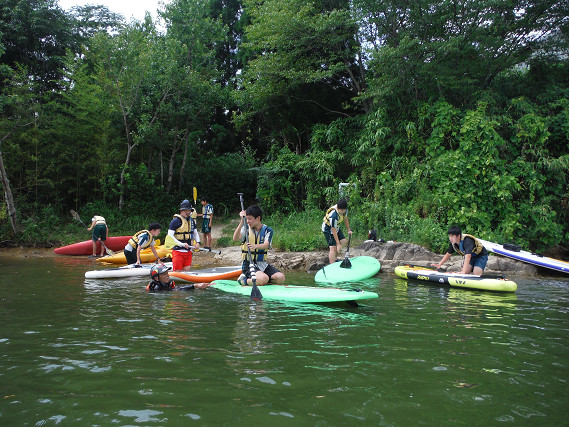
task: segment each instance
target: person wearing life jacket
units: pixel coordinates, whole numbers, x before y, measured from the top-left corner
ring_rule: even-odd
[[[106,241],[108,234],[108,227],[104,217],[98,215],[94,215],[91,225],[86,229],[89,231],[93,230],[92,233],[92,244],[93,252],[91,257],[97,257],[96,245],[97,241]],[[104,256],[104,247],[101,243],[101,257]]]
[[[202,223],[202,231],[204,239],[204,249],[211,249],[211,231],[213,216],[213,206],[208,202],[206,197],[201,197],[202,210],[202,214],[197,214],[197,216],[201,216],[203,218]]]
[[[151,280],[149,284],[146,287],[147,292],[156,292],[176,290],[188,290],[196,288],[200,289],[204,289],[211,285],[211,283],[195,283],[176,288],[175,282],[170,280],[169,273],[170,267],[168,267],[163,264],[157,264],[152,267],[150,272]]]
[[[169,226],[167,240],[173,242],[172,253],[173,270],[180,271],[189,271],[192,261],[192,239],[195,243],[193,248],[198,250],[200,246],[200,239],[192,213],[195,211],[188,200],[183,200],[180,205],[179,214],[175,214]]]
[[[141,263],[140,254],[141,250],[150,247],[155,257],[157,262],[161,262],[160,258],[155,248],[155,243],[154,238],[160,234],[162,226],[158,223],[154,222],[149,225],[148,230],[141,230],[134,234],[129,240],[124,249],[124,254],[128,265],[129,264],[133,264],[140,265]]]
[[[338,201],[338,203],[330,207],[326,212],[323,221],[321,229],[324,235],[329,248],[329,263],[332,264],[336,262],[338,253],[341,253],[342,245],[346,245],[347,241],[340,227],[341,222],[345,222],[348,234],[352,234],[347,216],[347,201],[343,198]]]
[[[488,252],[477,238],[469,234],[462,234],[460,227],[454,226],[449,228],[448,233],[450,243],[447,251],[440,262],[432,265],[438,269],[449,259],[452,254],[456,252],[464,256],[464,260],[461,272],[461,274],[469,274],[482,275],[486,266],[488,259]]]
[[[262,223],[262,209],[255,204],[240,212],[240,221],[234,232],[233,241],[241,241],[242,263],[242,272],[237,281],[243,285],[252,285],[253,281],[251,275],[251,266],[249,258],[249,251],[250,251],[256,279],[255,283],[258,287],[264,285],[269,282],[280,285],[284,284],[285,280],[285,275],[273,266],[268,263],[266,258],[268,249],[270,249],[273,236],[273,229]],[[246,234],[246,227],[248,231],[248,237]],[[247,228],[245,225],[245,220],[247,223]]]

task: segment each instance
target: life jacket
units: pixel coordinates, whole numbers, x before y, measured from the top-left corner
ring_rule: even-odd
[[[195,221],[191,218],[188,220],[179,214],[175,214],[174,217],[178,217],[182,223],[180,227],[175,230],[174,237],[181,242],[190,244],[193,236],[193,232],[195,228]]]
[[[95,225],[106,225],[106,223],[105,218],[101,216],[95,215],[93,218],[95,222]]]
[[[463,247],[463,243],[465,238],[468,237],[473,239],[474,241],[474,245],[473,254],[478,255],[481,253],[484,248],[480,241],[473,236],[469,234],[463,234],[462,237],[461,241],[457,244],[452,244],[454,250],[458,253],[464,256],[466,254]]]
[[[168,282],[170,283],[165,283],[158,281],[152,280],[147,286],[146,288],[147,292],[168,291],[173,290],[175,289],[175,285],[174,281]]]
[[[248,227],[249,237],[249,242],[255,244],[262,244],[265,242],[265,238],[266,232],[268,227],[263,224],[260,231],[258,235],[253,231],[251,227]],[[267,252],[265,249],[255,249],[251,251],[252,261],[257,262],[263,261],[264,257]],[[241,246],[242,250],[242,260],[248,260],[248,252],[247,240],[245,240]]]
[[[202,207],[203,220],[204,219],[209,219],[209,216],[213,214],[213,207],[211,204],[207,204],[207,205]]]
[[[323,219],[323,221],[327,226],[331,226],[330,220],[330,216],[333,211],[336,211],[339,217],[338,222],[339,225],[344,219],[344,215],[339,212],[337,206],[338,205],[334,205],[328,209]]]
[[[141,248],[142,249],[149,247],[152,243],[153,241],[153,237],[151,233],[147,230],[141,230],[135,234],[129,239],[128,244],[130,244],[135,250],[139,245],[139,236],[144,233],[148,233],[149,239],[148,241],[143,244],[145,245],[141,246]]]

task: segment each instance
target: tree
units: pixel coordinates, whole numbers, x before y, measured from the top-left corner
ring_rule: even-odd
[[[17,212],[7,171],[2,150],[2,145],[8,142],[10,138],[14,136],[24,128],[32,125],[37,115],[37,110],[38,104],[35,99],[33,83],[28,77],[28,73],[26,69],[21,67],[17,67],[11,73],[10,78],[3,88],[0,100],[1,109],[0,124],[0,172],[6,205],[8,214],[14,235],[18,235],[20,231],[17,216]]]

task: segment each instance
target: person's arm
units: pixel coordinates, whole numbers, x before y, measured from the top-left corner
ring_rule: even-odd
[[[441,268],[442,265],[451,257],[451,253],[446,252],[441,261],[437,264],[432,264],[432,266],[437,268],[437,269]]]
[[[136,264],[140,265],[141,263],[140,255],[141,249],[141,245],[139,245],[141,244],[137,245],[136,253],[137,257],[137,261]]]
[[[241,240],[242,238],[241,230],[242,230],[244,224],[245,212],[244,210],[240,212],[240,221],[234,232],[233,239],[235,241]]]
[[[469,274],[469,272],[467,270],[467,269],[470,264],[470,262],[472,255],[473,254],[469,253],[465,255],[464,260],[463,266],[461,272],[461,274]]]
[[[213,214],[213,212],[211,212],[209,218],[209,226],[211,229],[212,224]]]
[[[156,258],[156,261],[162,264],[163,264],[163,262],[161,258],[159,256],[155,248],[155,246],[154,241],[153,241],[150,246],[152,251]]]
[[[348,217],[347,219],[347,215],[344,220],[344,222],[345,222],[348,234],[352,234],[353,233],[350,227]]]
[[[194,248],[197,250],[200,246],[200,242],[199,233],[196,228],[194,228],[193,233],[193,238],[195,242]]]
[[[86,229],[89,231],[91,231],[94,227],[96,223],[95,219],[94,221],[93,219],[91,226]]]

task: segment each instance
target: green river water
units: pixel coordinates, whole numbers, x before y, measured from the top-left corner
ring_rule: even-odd
[[[510,295],[447,288],[403,280],[384,272],[356,286],[379,294],[379,299],[364,301],[358,309],[343,305],[314,305],[256,301],[210,289],[147,295],[142,279],[84,280],[84,272],[93,268],[93,262],[81,257],[2,258],[0,264],[2,293],[0,307],[0,425],[7,426],[139,426],[232,425],[313,426],[364,425],[390,426],[437,425],[567,425],[569,362],[569,276],[517,277],[518,291]],[[313,276],[300,272],[287,272],[288,284],[313,284]]]

